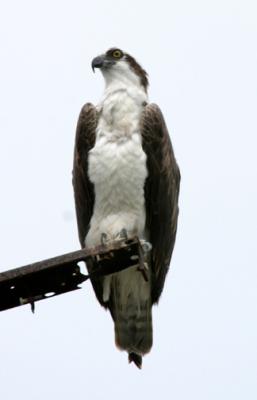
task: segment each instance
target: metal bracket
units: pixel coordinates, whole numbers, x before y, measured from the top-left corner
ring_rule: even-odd
[[[135,238],[117,241],[106,245],[102,245],[87,249],[80,250],[52,258],[0,273],[0,311],[26,304],[30,304],[32,312],[34,312],[35,306],[35,302],[41,300],[65,293],[75,290],[80,289],[80,284],[94,276],[103,276],[115,273],[139,264],[141,257],[141,246],[139,240]],[[82,274],[78,263],[82,261],[86,263],[88,260],[94,267],[89,275]]]

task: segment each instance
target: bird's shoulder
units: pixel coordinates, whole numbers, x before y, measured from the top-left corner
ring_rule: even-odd
[[[87,103],[83,105],[83,106],[80,112],[78,119],[76,131],[75,146],[75,151],[78,153],[85,153],[85,150],[90,150],[94,146],[96,135],[96,129],[97,123],[99,116],[99,112],[96,107],[96,106],[91,103]]]

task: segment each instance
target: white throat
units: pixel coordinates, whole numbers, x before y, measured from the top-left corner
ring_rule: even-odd
[[[105,88],[104,95],[102,101],[105,101],[108,96],[117,92],[122,92],[126,91],[128,95],[132,98],[138,103],[147,101],[147,95],[144,88],[141,83],[139,78],[126,61],[120,61],[114,65],[110,68],[102,69],[102,73],[104,77],[105,81]]]

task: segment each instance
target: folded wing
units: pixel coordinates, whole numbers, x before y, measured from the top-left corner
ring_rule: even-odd
[[[178,213],[178,201],[180,181],[180,172],[174,154],[170,138],[162,113],[158,106],[154,104],[151,104],[146,106],[142,116],[141,123],[142,145],[147,157],[148,177],[146,181],[145,188],[146,226],[150,241],[152,245],[151,266],[152,272],[152,303],[157,302],[162,292],[166,276],[168,271],[176,236]]]

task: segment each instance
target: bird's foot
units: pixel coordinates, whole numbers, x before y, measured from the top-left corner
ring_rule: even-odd
[[[152,247],[151,243],[147,241],[144,239],[140,239],[140,242],[142,249],[144,253],[145,254],[151,251]]]
[[[123,240],[124,241],[128,240],[128,233],[126,229],[124,227],[122,230],[115,235],[112,236],[106,233],[105,232],[101,233],[100,240],[100,242],[102,245],[106,245],[111,243],[112,242],[119,241]]]
[[[115,236],[115,240],[127,240],[128,238],[128,233],[126,229],[124,228]]]

